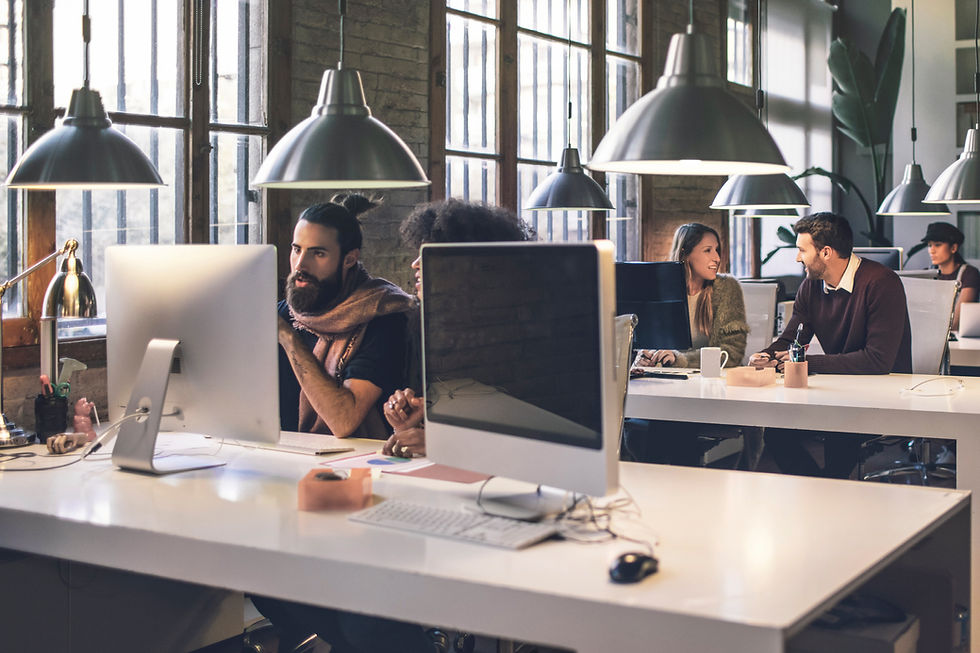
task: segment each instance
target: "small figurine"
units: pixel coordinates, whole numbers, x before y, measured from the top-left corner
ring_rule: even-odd
[[[92,417],[95,408],[95,404],[82,397],[75,402],[73,420],[73,428],[75,433],[84,434],[86,438],[84,442],[90,442],[96,439],[96,433],[92,426],[93,422]]]
[[[48,437],[46,441],[47,448],[50,453],[58,454],[69,453],[87,444],[88,440],[85,433],[77,432],[79,433],[60,433]]]

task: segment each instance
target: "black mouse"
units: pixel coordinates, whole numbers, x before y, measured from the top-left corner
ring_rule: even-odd
[[[645,553],[627,552],[616,558],[610,566],[609,573],[611,580],[618,583],[630,583],[637,582],[658,571],[658,560],[654,557]]]

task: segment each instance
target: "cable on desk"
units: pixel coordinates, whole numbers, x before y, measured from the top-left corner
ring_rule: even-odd
[[[903,388],[900,392],[913,394],[918,396],[933,397],[950,396],[966,388],[964,380],[957,377],[943,376],[938,376],[921,381],[908,388]],[[925,390],[919,389],[939,381],[943,381],[945,385],[944,390],[930,392]]]

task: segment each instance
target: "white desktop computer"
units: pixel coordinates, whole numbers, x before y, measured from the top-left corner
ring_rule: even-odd
[[[186,431],[215,437],[273,443],[279,439],[276,251],[272,245],[151,245],[109,247],[106,251],[107,374],[110,419],[122,421],[113,451],[113,461],[118,467],[151,473],[166,473],[219,465],[215,457],[153,456],[158,431]]]
[[[431,244],[422,246],[423,369],[426,406],[426,449],[430,460],[479,472],[595,496],[607,495],[618,488],[618,451],[622,416],[622,391],[617,391],[614,336],[615,286],[612,244],[607,241],[584,243]]]

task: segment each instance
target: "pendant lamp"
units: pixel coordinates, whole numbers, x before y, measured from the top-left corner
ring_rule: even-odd
[[[710,208],[733,210],[752,208],[758,210],[808,208],[810,205],[805,195],[796,183],[785,173],[765,175],[733,175],[723,185],[711,203]],[[765,94],[762,79],[763,75],[762,60],[763,45],[762,36],[765,17],[762,0],[757,1],[756,55],[755,62],[759,87],[756,92],[756,103],[758,118],[762,123],[765,106]]]
[[[317,105],[313,109],[311,116],[292,128],[271,150],[261,165],[253,182],[257,187],[276,188],[365,189],[425,187],[431,184],[417,159],[408,146],[388,127],[372,116],[366,103],[359,71],[343,68],[345,0],[339,0],[340,26],[340,59],[336,70],[326,70],[322,78]]]
[[[957,160],[943,171],[925,197],[923,202],[930,203],[963,204],[980,202],[980,146],[977,141],[980,123],[967,131],[963,151]],[[977,0],[975,30],[975,77],[974,82],[977,105],[980,108],[980,0]]]
[[[99,93],[90,88],[89,67],[89,48],[91,29],[88,0],[83,2],[83,57],[84,79],[82,88],[73,90],[67,111],[60,125],[46,133],[27,149],[8,174],[5,185],[11,188],[51,190],[62,189],[107,189],[152,188],[165,185],[156,168],[135,143],[125,135],[112,127]]]
[[[799,213],[796,209],[788,208],[777,208],[762,206],[751,207],[738,209],[734,209],[732,215],[735,217],[760,218],[791,218],[795,220],[799,218]]]
[[[914,0],[911,0],[911,116],[912,125],[910,134],[912,149],[912,163],[906,165],[902,180],[884,199],[877,212],[881,215],[926,216],[948,215],[950,210],[942,203],[925,204],[923,201],[930,189],[924,178],[921,167],[916,161],[916,146],[917,134],[915,116],[915,17]]]
[[[623,173],[697,175],[767,174],[784,173],[790,171],[771,136],[751,110],[727,90],[727,81],[718,73],[718,63],[706,36],[693,31],[693,0],[691,0],[689,25],[686,33],[672,36],[663,73],[656,88],[628,108],[601,140],[588,167],[594,170]]]
[[[566,4],[567,34],[566,65],[566,93],[569,97],[566,124],[566,147],[563,151],[557,170],[546,178],[532,190],[524,207],[529,210],[546,211],[575,211],[579,210],[600,211],[613,211],[614,207],[603,189],[582,167],[578,149],[571,145],[571,127],[572,111],[570,74],[571,60],[571,2]]]

